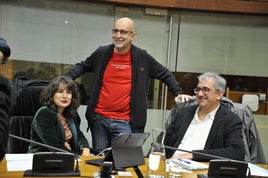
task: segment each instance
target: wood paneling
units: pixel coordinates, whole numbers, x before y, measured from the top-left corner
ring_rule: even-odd
[[[147,0],[131,0],[133,1],[125,0],[102,0],[102,2],[109,2],[130,5],[137,5],[157,7],[166,8],[185,9],[194,10],[217,11],[227,12],[244,13],[264,14],[268,14],[268,0],[200,0]]]
[[[11,59],[7,60],[7,63],[3,65],[0,65],[0,75],[1,75],[7,78],[8,79],[12,79],[13,64],[11,60],[9,60]]]
[[[242,102],[242,96],[245,94],[254,94],[259,96],[261,94],[267,94],[265,93],[253,92],[249,92],[235,91],[231,91],[227,89],[226,97],[232,100],[233,102],[240,103]],[[252,113],[256,114],[260,114],[265,115],[267,114],[267,104],[266,100],[265,102],[260,101],[259,104],[258,110]]]

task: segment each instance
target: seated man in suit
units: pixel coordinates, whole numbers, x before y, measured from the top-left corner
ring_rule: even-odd
[[[242,137],[242,123],[239,117],[234,113],[220,104],[226,88],[226,80],[218,74],[209,72],[203,74],[198,77],[199,82],[197,86],[194,90],[198,104],[193,106],[192,105],[184,107],[181,109],[177,110],[174,116],[166,128],[166,136],[164,142],[166,146],[174,147],[183,150],[193,151],[193,153],[187,152],[177,151],[166,149],[167,158],[172,157],[190,159],[198,161],[208,161],[214,158],[207,156],[207,154],[225,158],[243,161],[245,156],[245,148]]]
[[[9,83],[7,79],[0,75],[0,159],[1,161],[6,152],[8,138],[9,124],[9,119],[10,105],[11,99],[10,92]],[[4,39],[0,38],[0,58],[1,64],[4,64],[9,56],[10,56],[10,49],[9,47]]]

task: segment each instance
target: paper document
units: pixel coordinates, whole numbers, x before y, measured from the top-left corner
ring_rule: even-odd
[[[33,154],[5,154],[6,161],[7,165],[7,170],[10,171],[24,171],[30,169],[32,169],[32,166]]]
[[[257,176],[268,177],[268,170],[260,167],[251,163],[248,163],[248,167],[250,168],[251,174],[252,175]]]
[[[191,160],[185,159],[172,159],[172,161],[173,161],[177,164],[181,166],[183,168],[187,170],[201,170],[208,169],[209,166],[206,164]]]

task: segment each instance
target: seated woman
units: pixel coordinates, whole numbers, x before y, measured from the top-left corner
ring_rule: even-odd
[[[31,140],[51,146],[74,153],[79,155],[86,156],[90,155],[89,144],[83,133],[79,127],[80,119],[77,113],[77,109],[80,104],[80,96],[79,91],[75,82],[71,78],[60,76],[53,79],[50,83],[42,92],[40,96],[40,102],[43,106],[38,110],[34,117],[31,127]],[[28,150],[29,153],[43,152],[54,151],[36,144],[30,143]]]

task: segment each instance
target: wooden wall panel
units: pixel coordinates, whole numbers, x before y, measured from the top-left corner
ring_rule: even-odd
[[[141,5],[157,7],[166,8],[184,9],[195,10],[216,11],[242,13],[264,14],[268,15],[268,0],[131,0],[133,1],[125,0],[102,0],[102,2],[109,2],[122,4],[135,5]]]

